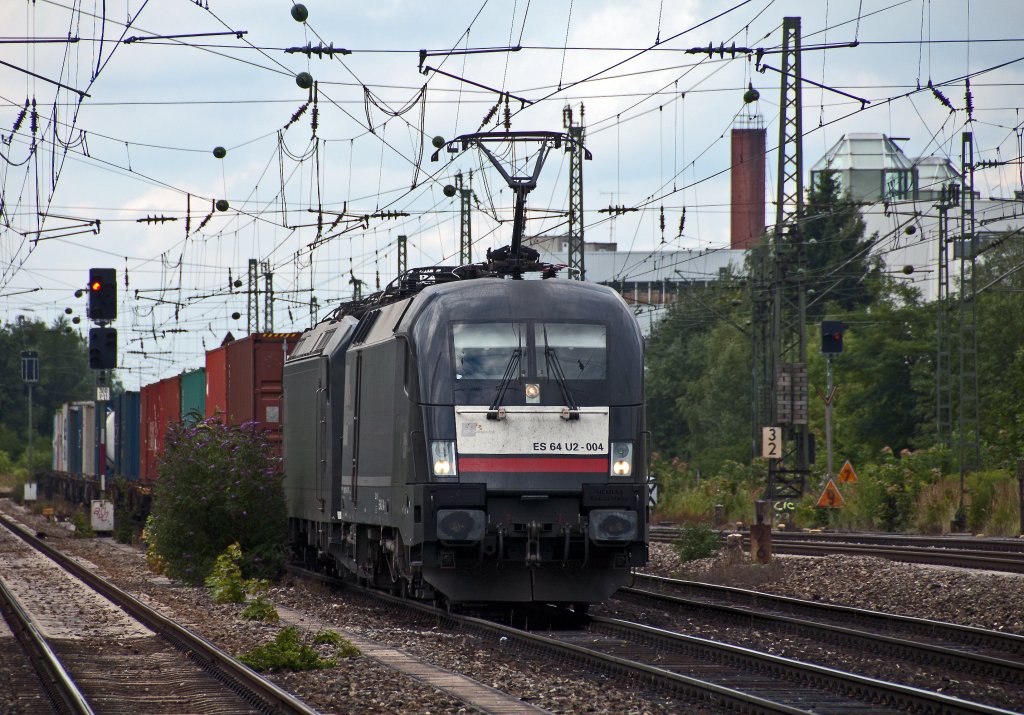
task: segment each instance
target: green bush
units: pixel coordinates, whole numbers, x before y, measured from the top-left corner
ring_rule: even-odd
[[[132,544],[135,536],[135,530],[132,518],[132,512],[126,507],[118,505],[115,509],[115,517],[113,537],[118,543],[127,544]]]
[[[704,525],[687,525],[682,527],[679,538],[673,543],[678,554],[683,561],[689,561],[709,557],[715,554],[722,547],[721,534]]]
[[[13,490],[17,483],[15,476],[15,466],[13,461],[10,456],[6,451],[0,450],[0,488]]]
[[[298,629],[291,626],[285,628],[278,633],[274,641],[257,647],[239,657],[242,662],[257,671],[291,670],[296,671],[327,668],[336,665],[337,661],[335,658],[324,659],[313,648],[301,642]]]
[[[237,542],[232,544],[216,559],[212,572],[205,578],[205,585],[209,589],[211,597],[218,603],[243,603],[252,594],[252,599],[242,611],[241,616],[248,620],[275,622],[279,620],[279,616],[274,606],[266,598],[264,593],[271,583],[263,579],[244,579],[239,564],[242,559],[242,553]]]
[[[151,518],[147,523],[147,542],[151,550],[151,562],[162,562],[168,576],[199,586],[212,570],[217,556],[235,542],[239,543],[242,555],[239,565],[244,576],[274,578],[282,572],[286,553],[286,511],[279,460],[274,457],[266,437],[251,423],[230,427],[213,418],[192,426],[172,425],[168,432],[164,453],[159,462],[159,477],[155,486]]]
[[[205,585],[209,590],[212,598],[218,603],[241,603],[245,601],[246,593],[246,585],[238,562],[242,559],[239,544],[235,542],[216,558],[212,571],[205,579]]]
[[[921,533],[934,535],[948,533],[957,511],[959,502],[959,492],[958,481],[952,477],[944,477],[935,483],[924,487],[918,496],[913,523],[915,530]]]
[[[74,527],[74,538],[87,538],[94,537],[95,533],[91,526],[91,522],[88,511],[79,506],[72,514],[70,520]]]
[[[967,527],[970,531],[990,535],[1015,535],[1019,533],[1019,506],[1018,485],[1015,478],[1008,471],[1002,470],[972,472],[967,475],[966,482],[967,499],[966,504]]]
[[[754,516],[754,502],[763,493],[766,482],[763,463],[757,462],[750,466],[728,461],[724,462],[716,474],[701,478],[693,472],[689,466],[679,460],[665,461],[655,458],[654,471],[659,481],[659,503],[654,514],[654,519],[684,523],[704,523],[713,517],[715,505],[723,505],[725,521],[750,523]]]

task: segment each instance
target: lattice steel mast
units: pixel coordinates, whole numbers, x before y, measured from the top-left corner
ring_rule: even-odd
[[[567,142],[566,149],[570,154],[569,169],[569,201],[567,261],[568,267],[568,277],[572,279],[585,280],[585,247],[583,221],[583,162],[585,155],[584,147],[585,131],[583,124],[584,107],[580,105],[580,124],[575,124],[571,107],[567,106],[563,109],[563,124],[568,134],[577,141]]]
[[[772,246],[772,296],[769,364],[764,372],[771,377],[768,410],[771,416],[770,424],[781,428],[782,441],[780,457],[769,459],[767,495],[770,499],[797,499],[803,494],[810,465],[810,433],[808,427],[808,415],[805,319],[806,315],[805,252],[800,223],[804,210],[802,139],[800,17],[786,17],[783,24],[783,44],[780,92],[780,119],[776,217]]]
[[[248,334],[259,333],[259,302],[258,295],[259,291],[258,282],[258,263],[257,259],[249,259],[248,264],[248,299],[247,330]]]

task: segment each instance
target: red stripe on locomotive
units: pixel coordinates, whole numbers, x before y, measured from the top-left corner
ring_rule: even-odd
[[[553,473],[558,472],[581,473],[608,473],[608,462],[606,456],[584,457],[550,457],[516,456],[514,457],[460,457],[458,463],[460,472],[522,472]]]

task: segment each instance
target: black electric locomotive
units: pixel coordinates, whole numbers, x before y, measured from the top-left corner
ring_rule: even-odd
[[[306,560],[354,574],[363,581],[423,598],[443,598],[451,602],[535,602],[582,604],[600,602],[628,581],[630,569],[647,563],[647,499],[643,377],[643,339],[636,320],[620,296],[608,287],[563,279],[515,280],[473,266],[408,272],[393,290],[344,306],[305,334],[284,365],[284,465],[291,534]]]

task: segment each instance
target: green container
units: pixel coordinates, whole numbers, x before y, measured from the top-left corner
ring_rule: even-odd
[[[181,418],[183,423],[187,425],[193,425],[204,418],[205,412],[206,382],[206,372],[204,367],[194,370],[181,373]]]

